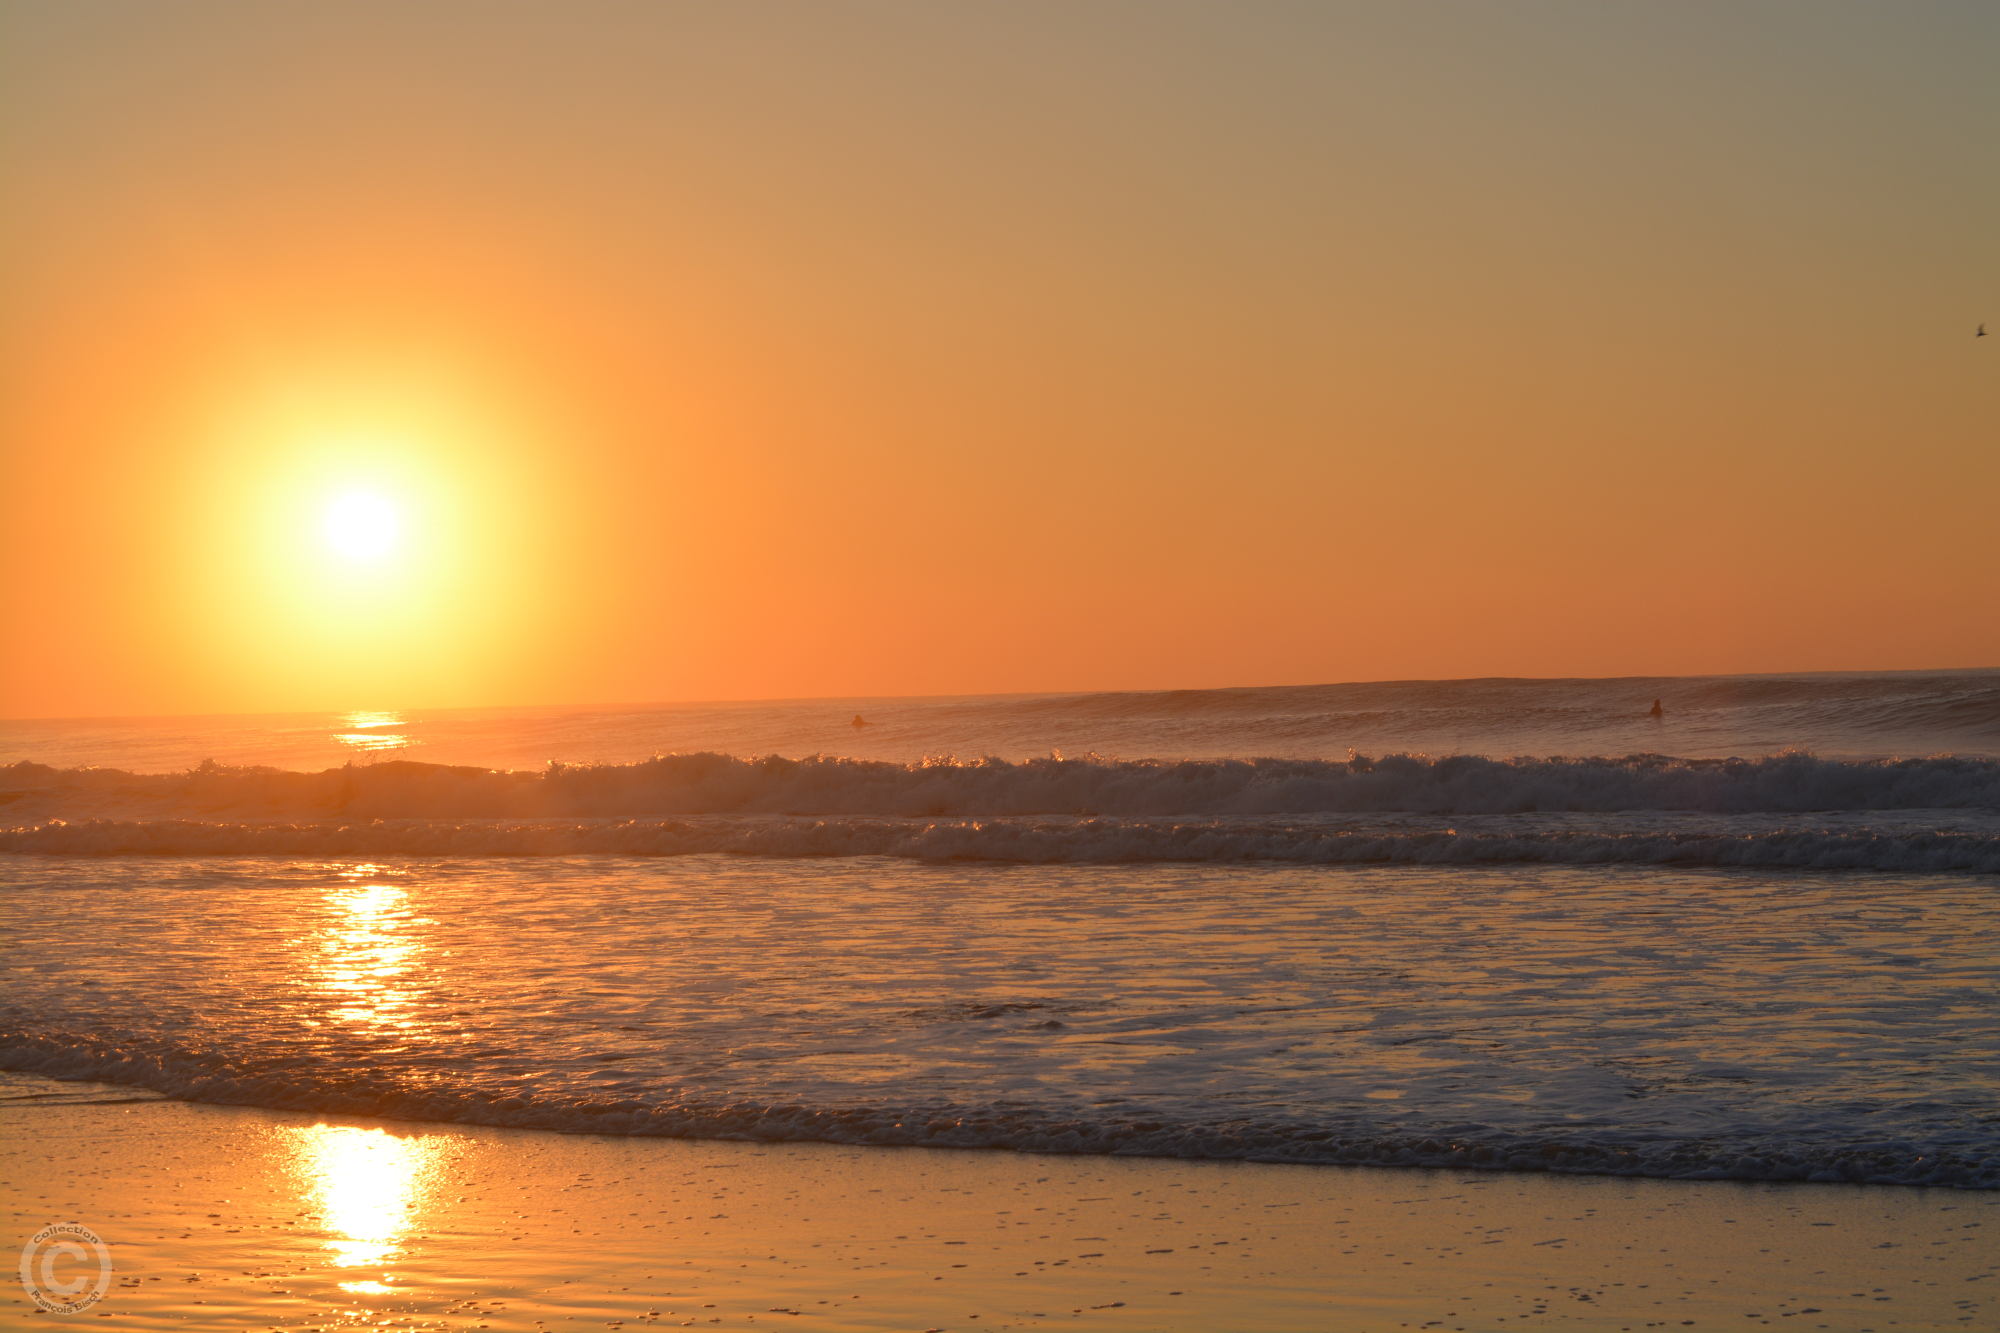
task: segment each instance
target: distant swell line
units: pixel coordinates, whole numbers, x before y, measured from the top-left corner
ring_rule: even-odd
[[[1107,1155],[1306,1164],[1404,1166],[1651,1177],[1917,1185],[1978,1190],[2000,1188],[2000,1157],[1984,1144],[1867,1141],[1809,1145],[1780,1139],[1734,1144],[1665,1138],[1592,1139],[1588,1127],[1571,1133],[1510,1131],[1476,1125],[1430,1128],[1394,1126],[1347,1114],[1323,1122],[1247,1117],[1195,1122],[1025,1108],[942,1104],[838,1106],[683,1098],[586,1098],[400,1085],[394,1080],[356,1072],[239,1068],[223,1057],[170,1050],[124,1051],[89,1040],[0,1031],[0,1068],[148,1089],[183,1100],[286,1110],[626,1136],[991,1149],[1067,1155]]]
[[[534,822],[401,821],[294,823],[222,823],[177,820],[52,822],[0,832],[0,853],[75,857],[531,857],[591,855],[662,857],[714,854],[784,858],[879,856],[916,860],[1060,864],[1169,862],[1339,864],[1627,864],[2000,874],[2000,836],[1950,831],[1888,833],[1805,829],[1734,834],[1692,831],[1595,832],[1575,831],[1346,830],[1319,826],[1238,820],[1054,819],[941,820],[710,817],[662,820]]]

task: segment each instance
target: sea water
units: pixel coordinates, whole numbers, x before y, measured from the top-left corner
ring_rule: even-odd
[[[2000,671],[1657,680],[1425,682],[1136,694],[18,723],[0,727],[1,1067],[208,1101],[602,1133],[1996,1188],[2000,1174]]]

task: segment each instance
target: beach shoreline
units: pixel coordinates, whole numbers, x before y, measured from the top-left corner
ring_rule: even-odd
[[[436,1329],[683,1326],[850,1330],[1027,1328],[1305,1330],[1795,1326],[1839,1330],[1978,1327],[1991,1313],[2000,1193],[1924,1188],[1674,1181],[1435,1170],[1048,1156],[986,1151],[647,1139],[392,1122],[157,1100],[122,1089],[13,1076],[4,1110],[7,1230],[22,1244],[50,1222],[79,1223],[105,1240],[115,1269],[103,1299],[79,1315],[40,1314],[22,1289],[10,1293],[7,1323],[107,1317],[123,1328]]]

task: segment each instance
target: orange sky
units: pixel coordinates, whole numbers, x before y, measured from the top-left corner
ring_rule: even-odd
[[[2000,335],[2000,256],[2000,10],[1989,4],[672,4],[38,4],[0,3],[0,535],[7,574],[0,713],[21,716],[1225,685],[1486,674],[1572,675],[2000,665]],[[344,564],[318,530],[325,505],[356,485],[392,498],[405,528],[392,557]]]

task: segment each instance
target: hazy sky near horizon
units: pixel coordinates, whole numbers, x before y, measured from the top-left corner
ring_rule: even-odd
[[[573,3],[0,3],[0,8],[0,541],[10,588],[0,650],[0,713],[17,716],[1210,686],[1401,677],[1635,674],[2000,664],[2000,7],[1989,3]],[[382,532],[338,526],[353,497],[390,515]]]

